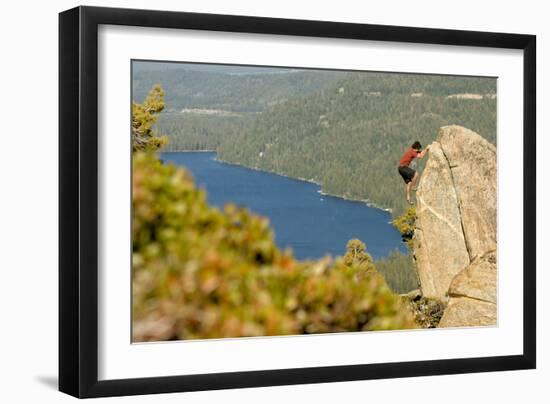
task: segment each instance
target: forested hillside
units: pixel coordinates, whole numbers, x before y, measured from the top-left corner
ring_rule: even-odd
[[[220,143],[223,138],[231,138],[236,136],[236,134],[245,130],[247,126],[251,124],[256,114],[212,115],[208,114],[188,113],[164,113],[159,115],[157,126],[159,132],[167,135],[170,140],[163,150],[168,151],[181,151],[218,150]]]
[[[403,182],[397,172],[397,163],[404,150],[417,139],[425,146],[435,139],[441,126],[455,124],[472,129],[496,144],[496,79],[487,78],[369,73],[348,73],[330,88],[305,97],[297,97],[272,107],[257,116],[249,126],[229,137],[222,137],[218,152],[221,159],[320,183],[325,192],[354,199],[366,199],[379,206],[390,208],[396,214],[402,213],[406,205],[403,190]],[[458,94],[475,94],[474,99],[468,99]]]
[[[133,100],[140,100],[144,98],[151,87],[158,83],[168,90],[165,99],[168,111],[178,111],[184,108],[204,108],[243,112],[259,112],[270,106],[292,98],[310,94],[333,85],[335,81],[342,77],[345,73],[329,71],[293,71],[262,74],[255,73],[247,74],[223,73],[221,69],[217,71],[202,71],[186,69],[171,69],[167,70],[138,70],[133,73]]]

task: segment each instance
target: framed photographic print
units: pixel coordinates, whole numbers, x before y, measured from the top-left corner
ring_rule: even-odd
[[[525,369],[535,368],[535,226],[535,82],[536,38],[527,35],[144,10],[79,7],[59,14],[60,146],[59,389],[78,398]]]

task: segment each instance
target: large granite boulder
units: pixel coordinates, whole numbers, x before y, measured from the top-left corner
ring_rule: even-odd
[[[457,196],[454,187],[452,172],[439,142],[434,142],[430,147],[428,160],[421,178],[416,195],[417,204],[416,213],[416,228],[413,243],[422,293],[425,297],[443,299],[454,276],[470,263],[465,242]]]
[[[453,125],[442,127],[437,140],[430,145],[429,157],[419,183],[417,192],[416,227],[414,238],[414,251],[421,288],[423,296],[448,301],[448,306],[439,326],[482,325],[493,324],[496,320],[496,207],[496,148],[476,133],[463,127]]]
[[[495,325],[497,316],[497,285],[496,252],[492,251],[484,255],[475,259],[472,263],[458,274],[452,281],[448,291],[449,297],[449,302],[439,323],[439,327],[479,326]]]
[[[478,256],[496,248],[496,205],[497,189],[496,166],[496,147],[471,130],[457,126],[448,126],[441,129],[439,139],[440,144],[452,173],[454,188],[457,198],[466,245],[471,260]]]
[[[464,327],[487,326],[496,325],[496,305],[482,301],[479,301],[465,297],[451,298],[438,325],[439,328],[446,327]]]
[[[476,258],[472,263],[458,274],[452,281],[448,292],[450,297],[457,296],[466,296],[475,299],[484,301],[495,304],[497,300],[496,251],[493,250],[480,257]]]

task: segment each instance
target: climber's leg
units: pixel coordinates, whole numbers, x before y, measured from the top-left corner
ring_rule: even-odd
[[[414,192],[415,190],[416,192],[416,186],[418,174],[419,173],[415,172],[413,178],[411,179],[411,183],[412,185],[411,186]]]
[[[410,191],[413,185],[413,182],[411,181],[406,184],[406,197],[407,201],[409,204],[413,204],[410,197]]]
[[[409,204],[412,204],[410,197],[410,191],[415,182],[413,182],[416,178],[416,171],[406,166],[399,166],[398,170],[403,179],[405,183],[405,186],[406,198]]]

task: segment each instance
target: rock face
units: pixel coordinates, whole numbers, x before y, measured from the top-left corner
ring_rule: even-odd
[[[496,325],[496,306],[487,302],[479,301],[465,297],[458,297],[450,300],[440,321],[438,327],[464,327],[485,326]]]
[[[430,146],[429,158],[421,178],[417,192],[416,227],[414,239],[414,248],[420,282],[423,295],[427,297],[443,299],[454,276],[469,263],[469,257],[463,232],[458,200],[454,186],[452,173],[440,143],[435,142]]]
[[[425,297],[448,301],[448,306],[439,326],[484,325],[496,322],[496,148],[476,133],[460,126],[447,126],[441,128],[438,139],[430,146],[429,157],[417,190],[417,214],[414,247],[422,293]],[[481,324],[472,324],[476,321]]]
[[[496,289],[497,285],[496,268],[496,252],[492,251],[476,259],[467,267],[458,274],[453,280],[449,288],[449,296],[466,296],[471,298],[496,304]]]
[[[477,258],[454,278],[449,288],[449,301],[438,327],[479,326],[493,325],[496,324],[497,312],[497,285],[496,252],[492,251],[482,256]]]
[[[496,248],[496,198],[497,194],[496,183],[496,147],[473,132],[457,126],[443,127],[440,133],[440,143],[450,167],[459,207],[466,245],[471,261],[476,257]]]

